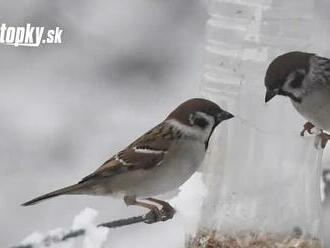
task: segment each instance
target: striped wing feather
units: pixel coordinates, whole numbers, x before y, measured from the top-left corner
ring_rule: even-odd
[[[81,180],[80,183],[93,179],[112,176],[134,170],[143,169],[148,169],[152,168],[161,164],[166,153],[169,149],[171,145],[175,135],[173,131],[171,126],[165,122],[163,122],[136,140],[130,145],[125,149],[121,151],[112,157],[108,160],[93,173],[86,177]]]
[[[323,86],[330,87],[330,60],[327,58],[322,57],[318,56],[313,56],[311,59],[311,66],[310,70],[309,75],[312,80],[309,81],[312,82],[318,82],[320,86],[321,85]],[[312,88],[316,86],[318,86],[318,84],[314,84],[312,85],[308,85]]]

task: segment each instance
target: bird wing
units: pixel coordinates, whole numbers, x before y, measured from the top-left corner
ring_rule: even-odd
[[[311,57],[310,64],[310,70],[308,74],[310,78],[309,82],[313,82],[313,84],[308,86],[313,87],[317,87],[320,85],[328,87],[330,87],[330,59],[314,55],[314,56]],[[317,84],[314,83],[317,82]]]
[[[173,128],[167,122],[163,122],[136,140],[130,145],[125,149],[121,151],[112,157],[108,160],[93,173],[82,179],[80,183],[84,182],[88,180],[107,177],[116,175],[128,172],[133,170],[144,169],[150,169],[161,164],[166,154],[170,148],[173,143],[173,139],[181,136],[181,134],[177,132],[173,132]]]

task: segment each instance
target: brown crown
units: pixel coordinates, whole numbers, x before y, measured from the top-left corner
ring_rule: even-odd
[[[166,120],[173,119],[177,120],[178,121],[183,124],[190,125],[189,118],[191,113],[199,111],[207,114],[215,116],[222,111],[223,111],[217,104],[211,101],[205,99],[199,98],[194,98],[189,100],[188,100],[179,105],[175,110],[170,113],[166,119]]]
[[[301,52],[297,51],[293,51],[279,56],[272,61],[267,70],[265,78],[265,85],[267,89],[272,90],[277,88],[281,88],[286,80],[287,76],[291,73],[299,69],[304,69],[308,74],[309,68],[310,58],[315,54]]]

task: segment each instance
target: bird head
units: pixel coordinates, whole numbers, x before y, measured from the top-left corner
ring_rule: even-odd
[[[219,124],[223,121],[234,117],[232,114],[226,111],[221,108],[215,103],[211,101],[205,99],[199,98],[194,98],[184,102],[180,105],[173,111],[169,115],[166,120],[180,125],[182,131],[187,133],[192,132],[190,133],[200,134],[199,136],[203,137],[208,140],[214,129]]]
[[[266,73],[265,80],[266,93],[265,98],[265,102],[269,101],[277,95],[288,96],[292,101],[300,103],[302,101],[302,97],[305,92],[303,82],[310,69],[310,58],[315,54],[294,51],[279,56],[272,61],[269,66]]]

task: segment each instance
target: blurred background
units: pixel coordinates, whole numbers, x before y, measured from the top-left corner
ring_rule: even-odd
[[[18,0],[14,2],[0,0],[0,21],[8,26],[25,26],[27,22],[34,26],[43,26],[47,28],[63,27],[62,44],[43,45],[37,48],[13,47],[0,44],[0,121],[0,248],[15,244],[34,231],[44,231],[60,227],[71,227],[73,217],[88,205],[99,212],[97,223],[143,213],[142,209],[126,207],[122,201],[110,198],[83,196],[62,197],[27,208],[20,207],[21,203],[41,194],[75,182],[95,169],[116,152],[164,118],[171,109],[184,100],[198,95],[203,61],[204,33],[207,17],[206,0],[124,0],[66,1]],[[114,248],[127,248],[133,243],[135,247],[181,247],[184,232],[177,224],[178,218],[168,222],[154,225],[138,225],[110,231],[108,236],[109,242]],[[330,24],[328,18],[329,0],[319,0],[317,20],[325,28]],[[316,37],[323,51],[328,50],[329,29],[315,29]],[[330,168],[330,157],[326,151],[325,164]]]
[[[121,200],[101,197],[63,197],[27,208],[20,207],[21,203],[38,195],[75,182],[94,170],[113,154],[163,119],[179,103],[198,94],[199,81],[201,76],[204,39],[204,28],[207,18],[206,3],[200,0],[155,0],[65,1],[20,0],[13,2],[1,0],[0,5],[0,21],[8,26],[25,26],[27,22],[34,26],[43,26],[47,28],[63,27],[62,44],[51,44],[33,48],[0,45],[1,58],[0,63],[0,169],[0,248],[16,244],[33,231],[45,231],[59,227],[71,227],[73,217],[88,205],[99,212],[97,223],[143,213],[138,207],[127,208]],[[130,242],[134,242],[134,247],[177,247],[174,242],[182,242],[182,233],[173,227],[174,221],[161,225],[139,225],[113,231],[108,236],[113,247],[128,247]],[[172,235],[173,239],[163,236],[164,232]]]

